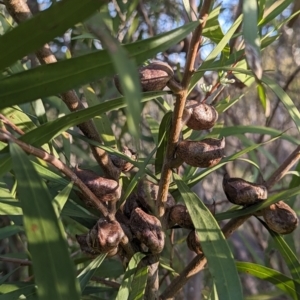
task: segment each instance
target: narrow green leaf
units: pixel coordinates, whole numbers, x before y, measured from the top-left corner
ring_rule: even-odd
[[[38,147],[42,145],[60,134],[65,131],[69,128],[86,121],[90,119],[99,114],[102,114],[108,111],[125,107],[124,98],[117,98],[97,105],[93,107],[90,107],[83,110],[71,113],[54,121],[44,124],[20,137],[21,140],[27,143]],[[0,154],[0,175],[5,173],[9,171],[11,167],[11,159],[9,155],[4,152],[2,157]],[[153,99],[154,97],[164,95],[167,93],[165,92],[149,92],[144,94],[143,101],[148,101]]]
[[[128,300],[140,300],[145,298],[145,290],[147,282],[148,274],[148,266],[146,266],[137,270],[137,271],[132,281],[131,292],[129,296]]]
[[[135,61],[128,56],[130,56],[124,47],[122,47],[118,41],[110,35],[105,24],[101,18],[99,23],[102,27],[101,34],[100,38],[106,49],[107,48],[115,70],[118,75],[119,82],[120,82],[122,91],[125,98],[126,108],[126,115],[128,127],[129,132],[134,136],[136,140],[139,140],[140,134],[139,125],[140,127],[141,113],[141,90],[140,79]]]
[[[261,203],[256,204],[252,205],[249,207],[241,209],[234,211],[230,211],[222,213],[216,214],[215,216],[216,220],[220,221],[222,220],[229,219],[241,216],[252,214],[257,211],[269,206],[283,199],[287,200],[292,197],[297,195],[300,194],[300,188],[298,185],[298,187],[280,192],[277,193],[271,196],[266,200]]]
[[[257,19],[258,17],[257,4],[257,0],[250,0],[246,1],[243,1],[243,34],[245,42],[245,53],[247,62],[249,66],[258,79],[261,79],[262,73],[263,72],[262,67],[262,63],[260,51],[260,39],[258,33]]]
[[[269,112],[268,107],[268,102],[265,91],[264,86],[262,84],[258,84],[257,87],[258,94],[259,98],[264,110],[266,116],[268,116]]]
[[[62,35],[67,30],[75,24],[85,19],[96,11],[100,7],[107,1],[100,1],[88,0],[84,1],[78,0],[64,0],[52,5],[50,8],[36,15],[36,16],[21,24],[9,32],[0,37],[0,53],[2,53],[0,59],[0,70],[10,65],[27,54],[36,50],[47,42],[51,41],[56,37]],[[23,39],[25,35],[27,39]]]
[[[273,239],[276,245],[276,247],[280,252],[286,263],[293,279],[294,283],[294,287],[296,291],[297,295],[300,295],[300,263],[296,255],[291,249],[284,239],[281,235],[276,233],[271,230],[262,222],[265,227],[266,227]]]
[[[104,260],[106,256],[106,254],[101,254],[90,263],[78,276],[79,281],[82,293],[85,289],[88,283],[91,278],[95,274],[97,270],[100,266]]]
[[[229,30],[219,43],[212,51],[193,76],[189,87],[189,91],[191,91],[203,75],[205,71],[204,70],[210,67],[213,62],[219,54],[224,48],[232,37],[236,30],[238,28],[242,21],[242,16],[240,16],[235,22]]]
[[[159,127],[159,122],[153,118],[149,115],[146,115],[146,119],[150,130],[155,144],[157,145],[158,143]]]
[[[289,135],[277,130],[273,128],[260,126],[244,125],[228,126],[224,127],[224,126],[221,127],[217,125],[213,128],[212,133],[206,136],[208,137],[216,135],[224,136],[225,137],[234,135],[250,133],[257,134],[268,135],[272,137],[280,136],[281,139],[286,140],[296,145],[300,144],[300,138],[299,140]]]
[[[117,295],[116,300],[119,300],[128,299],[129,296],[131,292],[132,284],[135,274],[137,266],[142,258],[146,255],[143,254],[138,252],[134,254],[132,258],[130,260],[127,268],[124,275],[122,283],[120,287]]]
[[[190,22],[192,21],[192,12],[193,14],[190,4],[191,3],[187,0],[182,0],[184,8],[185,11],[187,15]]]
[[[50,196],[46,186],[37,173],[25,153],[17,145],[12,143],[10,146],[11,155],[13,160],[13,169],[18,183],[17,188],[18,194],[21,202],[24,215],[24,225],[32,258],[35,279],[38,286],[38,291],[39,299],[51,300],[56,299],[79,299],[79,287],[75,277],[73,264],[69,256],[66,240],[64,238],[64,234],[61,223],[57,220]]]
[[[242,299],[243,297],[242,288],[235,264],[234,259],[229,246],[219,226],[214,217],[198,196],[190,190],[190,189],[181,179],[179,175],[173,174],[176,183],[180,193],[187,207],[194,224],[197,233],[204,253],[207,259],[210,272],[215,282],[219,297],[222,299]]]
[[[284,11],[283,10],[287,8],[293,1],[294,0],[281,0],[273,3],[274,4],[270,6],[267,11],[267,14],[263,16],[258,25],[261,27],[273,20],[280,14]]]
[[[37,67],[33,69],[23,72],[17,74],[0,81],[0,108],[27,102],[35,99],[57,94],[106,76],[114,75],[115,73],[109,54],[106,50],[93,52],[93,53],[47,65]],[[138,65],[147,59],[152,58],[158,53],[164,51],[174,44],[180,41],[200,23],[198,22],[192,22],[168,32],[154,37],[124,46],[126,50],[130,54],[130,58],[135,60]]]
[[[296,299],[300,298],[300,294],[295,290],[294,284],[292,279],[277,271],[266,267],[262,265],[252,263],[244,262],[236,262],[236,264],[238,271],[244,273],[249,274],[263,280],[265,280],[273,284],[279,289],[283,291],[294,299]]]
[[[73,186],[73,182],[69,182],[69,184],[61,191],[59,193],[55,198],[54,201],[55,204],[54,207],[56,214],[57,217],[59,217],[67,201],[71,191],[72,191]]]
[[[0,199],[0,215],[21,215],[23,214],[20,205],[19,201],[18,201],[15,199]]]
[[[13,225],[9,225],[11,226],[7,226],[0,228],[0,240],[4,239],[11,236],[23,231],[23,228],[19,226]]]
[[[95,116],[93,120],[100,136],[105,145],[110,146],[115,146],[116,144],[115,136],[112,130],[111,125],[109,119],[105,113],[103,113],[103,114]],[[99,104],[99,100],[97,96],[91,86],[87,85],[86,85],[82,87],[88,106],[89,107],[95,106],[95,105]]]
[[[0,286],[0,300],[10,300],[23,299],[21,298],[22,296],[24,300],[24,296],[28,299],[33,300],[38,299],[35,297],[36,291],[37,293],[36,285],[35,285],[31,283],[26,283],[20,282],[18,283],[5,283],[1,285]]]
[[[219,14],[220,16],[222,6],[220,5],[219,5],[213,9],[209,14],[206,23],[205,27],[204,27],[202,32],[203,36],[207,37],[208,38],[214,42],[218,44],[222,39],[224,36],[219,21]]]
[[[172,113],[171,111],[167,113],[166,113],[162,119],[160,124],[158,138],[158,147],[156,152],[155,165],[155,171],[156,175],[160,174],[162,169],[166,148],[168,137],[168,133],[170,130],[171,123],[172,117]]]
[[[265,76],[263,76],[262,80],[269,88],[273,90],[273,91],[278,97],[285,107],[287,111],[297,127],[298,131],[300,131],[300,113],[299,111],[292,100],[282,88],[273,80]]]
[[[20,266],[16,268],[6,274],[0,278],[0,286],[15,272],[20,269],[21,266]],[[0,289],[0,294],[1,292],[1,287]]]

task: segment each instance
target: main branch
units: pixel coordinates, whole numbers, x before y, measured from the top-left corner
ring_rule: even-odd
[[[163,217],[165,213],[165,205],[167,198],[171,178],[172,174],[171,163],[174,157],[175,150],[180,137],[182,126],[182,117],[188,93],[189,84],[194,71],[195,60],[201,43],[201,39],[202,31],[206,23],[207,18],[212,2],[211,0],[204,0],[199,16],[200,20],[200,23],[193,33],[184,71],[182,82],[181,81],[182,90],[176,94],[176,101],[173,114],[170,136],[167,143],[166,152],[162,169],[157,202],[157,210],[159,218],[163,220]],[[164,228],[167,227],[163,223]]]

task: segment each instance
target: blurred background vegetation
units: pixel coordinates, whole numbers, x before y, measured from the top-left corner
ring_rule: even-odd
[[[232,207],[223,193],[222,180],[225,169],[231,176],[240,177],[252,182],[264,182],[299,144],[299,132],[289,112],[278,97],[269,88],[265,89],[265,98],[258,94],[255,81],[242,74],[236,74],[234,83],[224,83],[217,91],[208,96],[202,87],[216,85],[222,76],[222,72],[208,71],[197,83],[188,99],[207,100],[215,105],[235,103],[220,115],[217,124],[210,132],[192,132],[185,128],[182,134],[196,140],[204,136],[226,136],[226,157],[252,145],[268,141],[272,137],[282,134],[280,138],[244,155],[212,173],[193,186],[193,190],[216,215]],[[153,37],[179,27],[196,19],[194,12],[198,11],[199,1],[154,1],[136,0],[132,1],[116,0],[103,5],[99,12],[83,22],[77,24],[48,44],[59,61],[67,60],[105,48],[95,35],[104,21],[110,32],[122,44],[128,44]],[[262,66],[265,74],[276,82],[290,96],[296,108],[299,108],[300,78],[300,22],[297,16],[289,17],[298,10],[296,2],[289,1],[285,8],[260,28],[260,35],[269,39],[269,44],[262,52]],[[28,254],[26,238],[20,214],[10,215],[0,205],[1,220],[0,267],[0,299],[23,299],[35,299],[34,285],[30,285],[33,275]],[[143,103],[141,122],[139,126],[140,139],[136,139],[129,131],[125,108],[111,111],[99,118],[98,125],[102,127],[101,137],[105,145],[111,148],[125,146],[136,150],[140,163],[147,159],[157,144],[159,126],[164,115],[173,108],[174,102],[171,95],[166,95],[155,100]],[[229,242],[235,259],[260,264],[289,275],[289,270],[269,233],[256,218],[251,218],[230,238]],[[57,94],[19,105],[20,109],[7,107],[1,111],[25,132],[68,114],[69,110]],[[81,253],[75,239],[75,234],[85,233],[95,221],[95,215],[83,207],[81,212],[80,201],[73,190],[63,211],[62,220],[70,253],[78,274],[91,260]],[[86,142],[76,127],[72,127],[47,144],[67,165],[99,170]],[[118,258],[110,258],[105,260],[90,278],[81,299],[115,299],[125,269]],[[200,66],[234,22],[242,13],[242,0],[236,1],[214,1],[214,8],[219,7],[215,27],[211,26],[211,32],[207,33],[196,61],[196,69]],[[177,229],[175,233],[169,232],[163,257],[165,264],[160,277],[163,286],[167,286],[173,278],[172,272],[165,265],[179,273],[195,255],[187,247],[185,241],[187,229]],[[85,106],[92,106],[120,96],[113,82],[113,76],[106,76],[76,88],[76,92]],[[292,299],[270,283],[246,274],[241,274],[241,278],[245,299]],[[190,280],[181,292],[176,295],[176,299],[211,299],[211,278],[206,268]],[[174,70],[177,78],[181,78],[191,34],[188,34],[181,42],[151,58],[167,62]],[[38,66],[35,54],[29,54],[0,72],[0,80]],[[65,184],[59,172],[44,164],[44,166],[56,174],[44,174],[43,178],[53,199]],[[273,187],[271,194],[299,186],[300,165],[298,166]],[[17,25],[0,1],[0,35],[5,34]],[[297,257],[300,253],[299,234],[299,229],[284,238]],[[15,180],[12,172],[2,174],[1,186],[13,195],[15,190]],[[46,9],[57,1],[27,0],[33,14]],[[243,38],[237,33],[230,41],[226,51],[234,51],[240,47]],[[285,1],[258,1],[264,12],[273,9]],[[286,202],[299,214],[299,202],[296,195]],[[125,191],[137,169],[130,174],[121,175]],[[183,166],[179,171],[183,177],[198,171]],[[191,8],[190,14],[186,13],[186,6]],[[1,194],[2,201],[7,195]],[[14,259],[21,260],[17,264]],[[33,160],[42,165],[41,161]],[[28,117],[27,123],[24,114]]]

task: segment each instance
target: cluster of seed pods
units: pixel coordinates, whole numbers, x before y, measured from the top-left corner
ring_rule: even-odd
[[[120,250],[119,245],[124,236],[124,231],[136,251],[158,254],[164,249],[164,235],[161,223],[155,215],[155,211],[158,192],[158,185],[144,178],[139,182],[135,191],[129,196],[116,214],[116,220],[112,221],[101,218],[88,233],[75,236],[82,250],[89,255],[98,255],[105,252],[108,256],[116,255]],[[200,141],[183,140],[179,141],[175,151],[173,167],[178,167],[184,163],[195,167],[206,168],[214,166],[219,163],[224,156],[225,138],[217,139],[207,138]],[[253,204],[267,199],[268,194],[266,186],[251,183],[239,178],[230,178],[226,173],[223,180],[223,189],[229,201],[235,204],[244,206]],[[82,170],[76,167],[74,172],[98,198],[105,205],[117,202],[121,196],[121,188],[117,181],[102,177],[90,170]],[[200,242],[189,214],[185,205],[176,203],[173,197],[169,193],[166,206],[165,220],[168,228],[173,228],[177,226],[191,230],[187,238],[188,247],[198,254],[202,253]],[[270,229],[279,233],[284,234],[292,232],[298,224],[297,214],[284,202],[280,201],[260,211]],[[218,114],[213,106],[192,100],[188,100],[184,110],[183,119],[186,126],[194,130],[208,130],[214,126],[218,118]],[[146,66],[139,68],[140,82],[143,91],[158,91],[163,89],[174,76],[174,72],[168,64],[156,61]],[[122,172],[128,172],[134,166],[129,162],[114,155],[109,156],[114,164]],[[136,160],[136,153],[124,146],[123,153],[131,159]],[[122,93],[119,77],[115,76],[114,80],[118,91]],[[78,195],[84,200],[81,194]]]
[[[238,205],[246,206],[250,205],[264,201],[268,198],[268,193],[267,188],[263,185],[255,184],[247,181],[240,178],[230,178],[228,174],[225,174],[223,180],[223,189],[225,193],[228,200],[232,203]],[[261,210],[260,214],[263,216],[266,223],[271,230],[280,234],[288,234],[295,230],[299,223],[297,215],[293,209],[288,205],[282,201],[280,201],[267,207]]]

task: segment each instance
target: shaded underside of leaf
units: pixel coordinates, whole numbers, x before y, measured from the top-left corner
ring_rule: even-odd
[[[214,279],[219,296],[222,299],[242,299],[243,297],[242,288],[233,257],[233,256],[225,238],[217,222],[208,209],[198,197],[195,193],[191,192],[189,188],[181,179],[177,174],[174,174],[175,181],[182,197],[187,207],[194,224],[196,230],[204,253],[207,259],[210,272]]]
[[[67,244],[63,236],[62,226],[57,218],[53,207],[51,198],[45,185],[34,169],[26,154],[17,145],[12,143],[10,149],[13,160],[13,169],[18,183],[17,189],[24,215],[24,225],[32,258],[35,279],[38,286],[38,294],[40,299],[50,300],[51,299],[79,299],[79,286],[76,280],[74,272],[74,267],[68,253]]]

